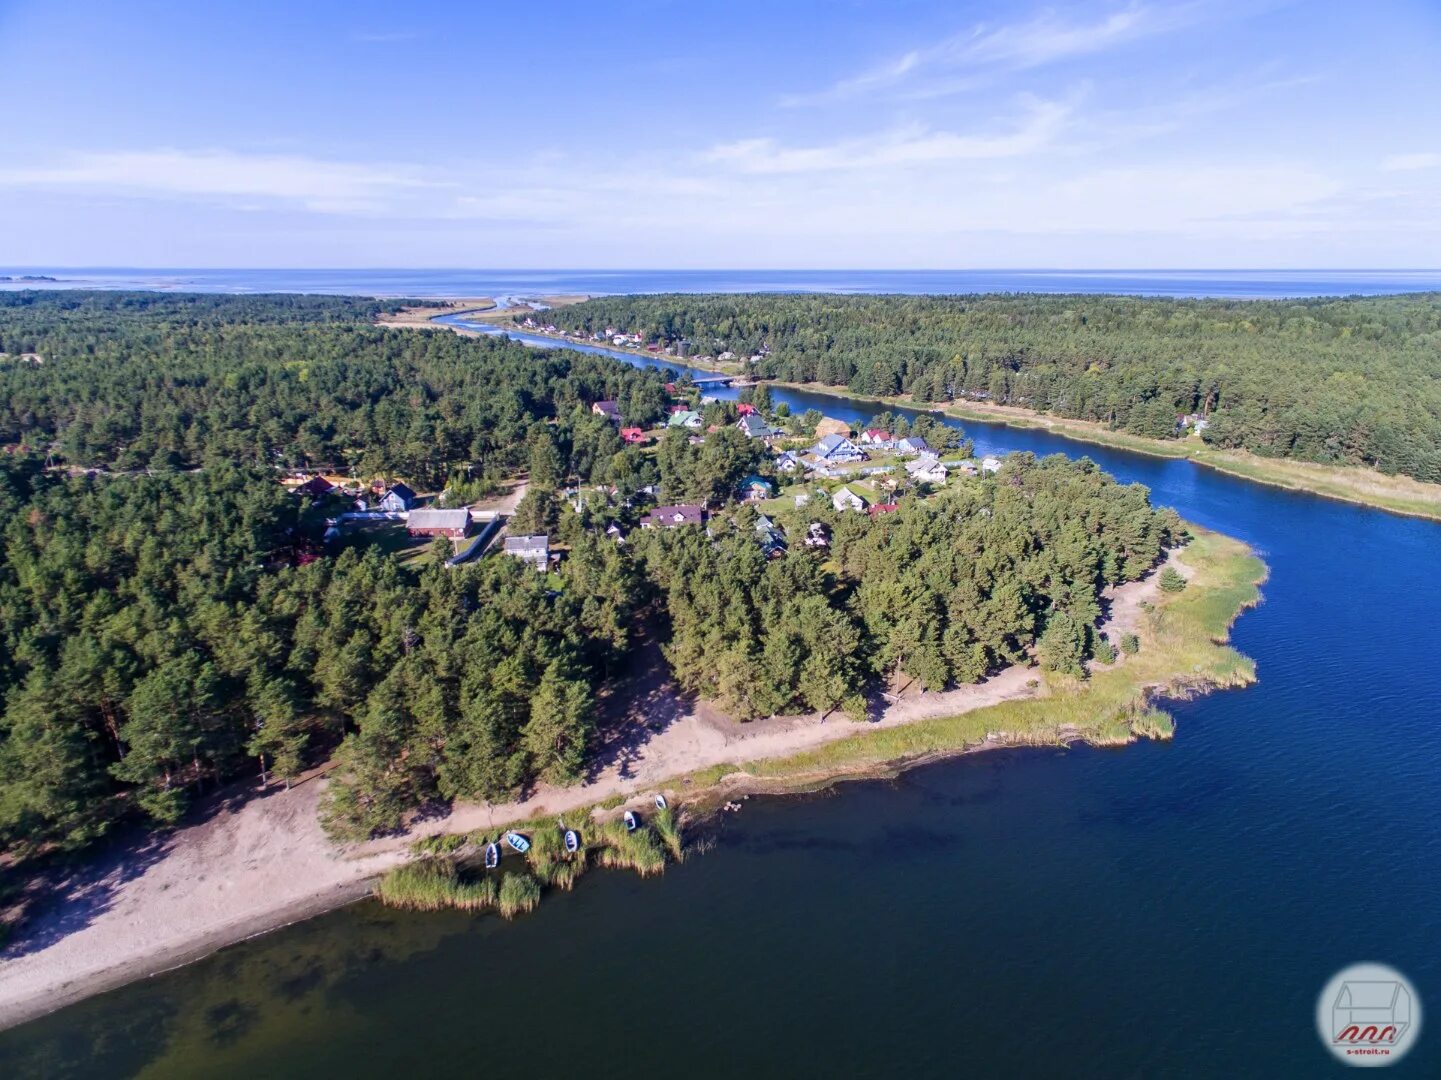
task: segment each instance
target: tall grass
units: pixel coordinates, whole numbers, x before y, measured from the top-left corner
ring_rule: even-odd
[[[417,859],[394,868],[381,878],[376,888],[376,897],[388,906],[410,910],[435,911],[450,908],[466,910],[485,910],[495,905],[498,891],[494,878],[485,877],[472,881],[463,879],[456,864],[446,857],[431,856]]]
[[[654,821],[629,832],[621,820],[593,821],[587,811],[576,811],[556,823],[529,822],[511,826],[527,835],[532,844],[525,856],[527,871],[484,871],[472,878],[458,861],[464,851],[483,849],[488,839],[482,834],[460,834],[439,844],[433,837],[412,846],[419,857],[386,873],[376,886],[375,895],[385,905],[412,910],[435,911],[450,908],[475,911],[492,910],[508,918],[534,910],[546,888],[571,889],[592,863],[607,868],[629,869],[643,876],[664,872],[668,854],[678,862],[684,857],[681,828],[673,810],[658,811]],[[575,828],[582,844],[575,854],[565,850],[563,828]]]

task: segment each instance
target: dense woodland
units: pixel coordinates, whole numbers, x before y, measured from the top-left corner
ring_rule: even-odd
[[[717,701],[739,719],[803,709],[861,711],[867,689],[896,676],[939,689],[1033,655],[1048,669],[1081,674],[1084,660],[1108,653],[1094,631],[1101,588],[1144,573],[1180,528],[1174,514],[1151,509],[1144,488],[1116,484],[1089,463],[1013,455],[997,475],[964,482],[877,520],[819,505],[779,516],[793,543],[780,559],[763,557],[752,509],[733,504],[738,478],[767,465],[759,442],[722,428],[698,443],[676,430],[651,449],[627,448],[588,402],[615,397],[637,422],[664,413],[663,378],[605,358],[423,331],[383,331],[368,325],[375,305],[347,300],[49,294],[0,304],[6,351],[40,353],[43,362],[4,366],[6,442],[0,477],[0,852],[84,846],[124,819],[176,822],[196,795],[247,772],[275,784],[338,755],[325,813],[335,835],[353,838],[397,828],[407,812],[434,800],[508,798],[537,781],[571,782],[585,773],[597,721],[597,691],[628,672],[636,633],[656,635],[683,689]],[[443,546],[409,563],[362,537],[316,558],[317,513],[277,482],[288,464],[339,460],[433,484],[477,468],[491,476],[526,474],[532,487],[513,524],[550,531],[566,555],[553,572],[540,575],[501,555],[446,569]],[[611,522],[632,528],[649,502],[637,489],[660,482],[662,498],[709,501],[710,529],[634,530],[624,545],[605,535]],[[795,541],[815,518],[829,523],[832,546],[814,551]],[[732,420],[733,405],[711,405],[708,420]]]
[[[1175,438],[1177,416],[1199,412],[1211,421],[1203,436],[1212,445],[1319,462],[1363,465],[1441,483],[1441,293],[1366,298],[1246,301],[1192,300],[1080,295],[892,296],[782,295],[673,295],[604,297],[547,314],[561,328],[591,332],[612,326],[661,341],[687,339],[693,353],[763,355],[756,370],[769,378],[847,386],[868,396],[913,395],[917,401],[986,400],[1095,421],[1149,437]]]
[[[197,467],[212,463],[351,467],[363,475],[401,474],[422,487],[439,487],[451,467],[503,476],[524,466],[528,432],[537,421],[583,412],[598,398],[619,400],[628,419],[644,424],[664,414],[663,378],[598,356],[542,354],[498,338],[468,339],[447,331],[393,331],[370,326],[378,302],[326,297],[222,297],[160,294],[0,292],[0,350],[13,358],[0,361],[0,443],[26,443],[72,464],[123,470]],[[23,353],[39,354],[39,364],[12,359]]]

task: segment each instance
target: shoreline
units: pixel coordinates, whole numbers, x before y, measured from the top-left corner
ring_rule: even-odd
[[[1014,666],[978,683],[930,694],[901,692],[871,724],[813,716],[779,718],[740,725],[680,700],[667,680],[639,694],[628,679],[626,699],[617,703],[639,744],[598,748],[601,754],[620,749],[617,759],[584,786],[539,789],[525,802],[456,805],[446,817],[414,825],[406,834],[340,849],[323,836],[315,811],[322,785],[306,784],[242,802],[162,838],[163,855],[128,876],[123,858],[72,887],[84,926],[65,929],[77,917],[68,898],[35,915],[0,961],[0,1029],[15,1026],[91,996],[196,960],[230,944],[321,914],[368,895],[375,878],[413,856],[412,845],[423,836],[490,830],[577,809],[611,812],[660,790],[701,813],[739,795],[815,790],[848,780],[887,776],[924,763],[992,749],[1072,744],[1117,745],[1147,736],[1169,738],[1169,724],[1157,725],[1151,700],[1254,682],[1254,665],[1224,644],[1227,626],[1258,599],[1265,566],[1240,542],[1191,526],[1194,538],[1140,580],[1109,591],[1108,633],[1139,632],[1142,652],[1095,671],[1087,682],[1044,675],[1037,668]],[[1175,565],[1196,585],[1174,595],[1159,592],[1160,566]],[[665,696],[684,713],[656,728],[645,722]],[[54,940],[23,950],[58,929]]]
[[[1196,439],[1162,440],[1108,429],[1098,422],[1055,416],[1018,407],[972,402],[918,403],[907,397],[876,397],[825,384],[762,379],[756,383],[890,408],[940,412],[952,418],[1046,432],[1072,441],[1176,460],[1184,460],[1237,478],[1285,490],[1304,493],[1408,517],[1441,521],[1441,485],[1427,484],[1406,476],[1385,474],[1362,466],[1334,466],[1286,458],[1265,458],[1240,450],[1214,449]],[[673,360],[677,365],[740,378],[743,373],[730,367],[606,344],[606,350],[655,361]],[[529,328],[523,332],[565,344],[591,344]],[[456,333],[466,333],[462,328],[449,326]]]

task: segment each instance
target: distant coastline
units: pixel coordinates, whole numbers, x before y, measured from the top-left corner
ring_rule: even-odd
[[[1292,298],[1441,291],[1441,269],[1265,270],[1130,269],[816,270],[614,270],[578,268],[535,270],[497,268],[453,269],[238,269],[21,266],[9,269],[11,275],[52,276],[58,280],[27,283],[39,287],[249,294],[274,292],[444,299],[501,295],[523,295],[745,292],[951,294],[1006,293],[1120,294],[1144,296],[1245,299]],[[26,287],[25,281],[0,282],[4,289]]]

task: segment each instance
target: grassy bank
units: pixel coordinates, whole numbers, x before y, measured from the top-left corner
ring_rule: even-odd
[[[1192,526],[1195,537],[1182,556],[1194,574],[1182,592],[1161,595],[1139,629],[1140,651],[1113,664],[1098,667],[1087,680],[1045,675],[1048,693],[1040,698],[1009,701],[958,716],[922,720],[892,728],[857,731],[854,735],[789,757],[714,768],[688,778],[693,787],[774,791],[817,787],[842,777],[888,774],[918,762],[988,746],[1053,745],[1079,740],[1099,745],[1120,744],[1144,737],[1170,737],[1171,719],[1152,705],[1153,698],[1199,693],[1210,689],[1243,686],[1255,681],[1254,663],[1226,644],[1229,627],[1242,611],[1258,602],[1266,568],[1242,542]]]

